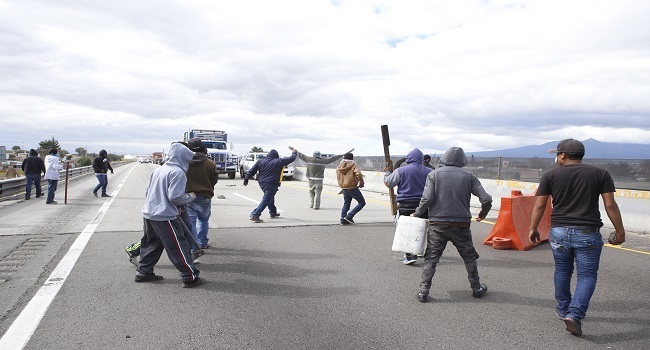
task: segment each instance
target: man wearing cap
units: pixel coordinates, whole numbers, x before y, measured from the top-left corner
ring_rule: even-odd
[[[306,155],[298,151],[298,158],[305,162],[307,166],[306,176],[309,183],[310,207],[317,211],[320,207],[320,200],[323,187],[324,173],[326,165],[331,163],[343,157],[344,154],[335,155],[331,157],[322,157],[320,151],[314,151],[312,157]],[[355,149],[353,149],[348,152],[351,152]]]
[[[211,200],[214,195],[214,187],[217,183],[218,179],[218,175],[216,163],[207,157],[207,150],[205,146],[199,138],[193,138],[188,141],[189,149],[195,153],[186,174],[187,178],[186,191],[196,193],[196,199],[187,205],[187,210],[191,224],[192,233],[201,250],[209,247],[208,240],[209,219],[211,215]]]
[[[617,246],[625,241],[625,234],[620,211],[614,197],[615,189],[614,183],[609,173],[605,170],[582,162],[585,151],[584,145],[579,141],[572,139],[566,139],[559,142],[556,149],[549,152],[556,153],[555,161],[559,166],[543,174],[536,194],[537,198],[533,210],[529,232],[529,239],[533,244],[541,240],[537,229],[545,210],[550,196],[552,200],[551,226],[549,239],[555,263],[554,279],[557,317],[565,322],[566,330],[577,337],[582,335],[581,323],[586,314],[590,301],[595,289],[603,241],[600,230],[603,225],[599,210],[599,195],[603,200],[605,210],[616,231],[610,236],[609,243]],[[571,280],[574,269],[574,260],[577,273],[577,282],[575,292],[571,296]]]

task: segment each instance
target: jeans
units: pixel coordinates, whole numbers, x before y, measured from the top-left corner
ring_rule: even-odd
[[[205,248],[208,244],[208,240],[209,219],[211,215],[211,198],[201,196],[197,196],[195,200],[187,205],[187,210],[190,219],[192,234],[201,248]]]
[[[100,187],[102,191],[102,194],[106,194],[106,190],[108,183],[108,181],[107,174],[99,173],[94,174],[99,182],[96,186],[93,191],[93,193],[97,193]]]
[[[48,193],[46,201],[46,203],[52,203],[54,200],[55,193],[57,189],[58,181],[59,180],[52,180],[48,179]]]
[[[582,230],[566,227],[551,227],[549,238],[555,263],[554,283],[555,287],[555,296],[557,303],[557,309],[559,313],[581,321],[585,316],[592,296],[594,292],[596,284],[601,252],[604,244],[598,229]],[[574,260],[577,273],[577,283],[573,298],[571,294],[571,280],[574,269]]]
[[[310,208],[319,209],[320,207],[321,198],[321,194],[323,189],[323,180],[309,180],[310,207]]]
[[[28,199],[31,197],[31,192],[32,184],[33,182],[36,192],[36,197],[41,197],[42,195],[41,184],[41,178],[40,174],[36,175],[26,175],[26,191],[25,198]]]
[[[274,203],[274,198],[279,189],[280,184],[260,184],[260,187],[264,193],[263,197],[257,208],[256,208],[251,212],[251,216],[260,216],[264,209],[268,207],[270,215],[273,216],[277,213],[277,209]]]
[[[353,189],[343,189],[344,203],[341,214],[341,219],[347,217],[352,218],[364,207],[366,203],[362,193],[358,187]],[[352,199],[356,200],[358,204],[351,210],[349,210],[351,205]]]

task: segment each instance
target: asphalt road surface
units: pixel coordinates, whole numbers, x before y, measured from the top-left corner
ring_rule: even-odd
[[[307,183],[294,181],[284,182],[275,200],[282,216],[274,220],[263,214],[264,223],[254,224],[247,217],[263,194],[254,180],[245,188],[240,179],[219,179],[210,222],[210,247],[197,266],[207,283],[195,289],[182,289],[179,274],[164,254],[155,271],[166,279],[153,283],[134,283],[135,267],[128,262],[123,246],[141,239],[142,231],[141,211],[146,185],[156,164],[128,164],[109,175],[109,198],[95,198],[89,193],[97,181],[92,177],[69,184],[68,203],[64,204],[64,186],[59,186],[56,205],[45,205],[43,199],[0,204],[0,335],[0,349],[426,349],[650,349],[650,238],[630,233],[624,249],[604,248],[598,284],[580,338],[571,336],[554,316],[553,263],[548,243],[527,251],[501,251],[482,244],[498,214],[494,211],[485,222],[472,224],[482,282],[487,283],[489,291],[481,300],[472,297],[462,261],[452,245],[446,250],[433,281],[431,302],[423,305],[416,300],[422,261],[412,266],[403,266],[401,253],[391,251],[394,230],[387,194],[364,192],[368,204],[356,217],[354,226],[340,226],[338,221],[342,199],[337,188],[326,186],[320,210],[308,209]]]

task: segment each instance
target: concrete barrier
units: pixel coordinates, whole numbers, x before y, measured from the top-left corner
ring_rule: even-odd
[[[622,214],[624,226],[628,231],[649,234],[650,230],[650,191],[623,189],[625,190],[617,190],[615,196]],[[483,186],[489,194],[493,196],[493,209],[498,211],[502,199],[500,198],[510,196],[512,190],[518,190],[525,194],[534,194],[538,186],[538,183],[502,180],[480,179]],[[383,192],[388,193],[387,187],[383,183],[384,172],[380,172],[362,171],[365,179],[364,191]],[[336,170],[327,168],[325,171],[324,185],[338,186],[336,175]],[[603,221],[606,228],[611,228],[613,227],[600,200],[600,210]],[[304,174],[307,168],[303,167],[296,167],[296,172],[294,175],[294,180],[305,181]],[[470,204],[474,207],[481,207],[477,197],[473,196]]]

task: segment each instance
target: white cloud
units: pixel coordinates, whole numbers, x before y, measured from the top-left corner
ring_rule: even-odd
[[[440,0],[360,1],[291,0],[218,2],[194,1],[110,1],[0,1],[0,121],[0,144],[35,147],[39,141],[55,137],[68,150],[87,146],[92,150],[105,148],[127,153],[146,153],[166,147],[190,128],[226,130],[240,154],[255,146],[278,149],[282,154],[290,144],[304,151],[342,152],[354,147],[357,154],[382,154],[380,125],[389,124],[393,153],[405,153],[415,146],[432,153],[457,145],[472,151],[517,147],[570,137],[615,142],[650,143],[650,87],[650,22],[650,2],[638,0],[567,1],[551,0],[444,1]]]

